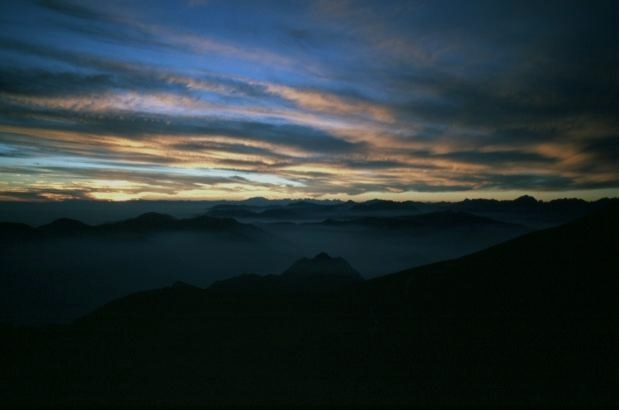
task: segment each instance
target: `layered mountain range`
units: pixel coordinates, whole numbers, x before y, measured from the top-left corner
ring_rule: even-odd
[[[223,280],[205,289],[183,283],[126,296],[100,307],[71,325],[47,328],[5,327],[2,332],[2,395],[6,403],[116,405],[401,405],[412,406],[443,405],[610,406],[616,403],[619,243],[619,208],[616,203],[563,226],[530,233],[469,255],[362,281],[347,261],[324,254],[298,260],[278,275],[259,275]],[[279,286],[289,280],[334,280],[338,285],[327,290]]]

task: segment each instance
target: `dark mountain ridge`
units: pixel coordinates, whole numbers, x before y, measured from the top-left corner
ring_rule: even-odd
[[[200,216],[182,219],[176,219],[170,215],[150,212],[126,220],[96,225],[89,225],[79,221],[67,218],[58,219],[48,224],[34,228],[24,224],[6,223],[0,223],[0,239],[11,239],[12,235],[19,234],[20,238],[33,238],[53,236],[94,235],[119,233],[120,234],[138,234],[171,231],[188,231],[223,232],[244,235],[256,235],[265,234],[262,230],[252,225],[238,222],[234,219],[206,216]]]
[[[333,293],[256,293],[241,295],[233,291],[196,288],[181,284],[117,299],[67,328],[32,330],[7,329],[1,341],[10,345],[0,350],[5,367],[0,392],[8,403],[164,404],[255,405],[412,405],[539,406],[614,406],[616,402],[619,207],[615,201],[606,208],[568,224],[528,234],[470,255],[352,284]],[[249,274],[243,280],[250,282],[257,279]]]
[[[310,259],[303,258],[296,261],[280,275],[263,275],[247,274],[215,282],[209,289],[214,291],[237,292],[248,294],[284,294],[295,293],[332,292],[362,281],[362,276],[341,257],[333,258],[323,252]]]
[[[361,280],[361,276],[355,269],[351,267],[349,263],[340,257],[331,258],[326,252],[321,252],[311,259],[303,258],[295,262],[287,269],[282,274],[282,276],[296,277],[319,276],[345,276]]]
[[[310,259],[301,257],[280,275],[264,275],[246,274],[216,282],[205,292],[220,288],[234,290],[234,286],[227,287],[227,283],[256,284],[263,278],[269,280],[288,277],[316,279],[321,276],[342,276],[350,278],[352,287],[345,293],[348,301],[358,298],[365,300],[369,295],[377,301],[398,310],[398,314],[433,315],[438,313],[442,315],[533,314],[534,307],[545,306],[536,313],[548,312],[551,306],[554,313],[584,311],[589,307],[609,302],[608,298],[597,299],[596,295],[606,295],[617,290],[619,269],[619,204],[615,201],[611,206],[569,224],[530,233],[464,257],[411,269],[365,281],[343,258],[333,258],[323,252]],[[589,293],[582,288],[585,284],[592,286]]]
[[[474,213],[509,214],[500,216],[511,216],[525,212],[533,212],[538,219],[542,217],[542,226],[563,223],[586,214],[608,202],[607,198],[590,202],[572,198],[566,198],[547,201],[532,201],[527,197],[528,206],[522,199],[510,200],[470,199],[457,202],[436,202],[371,200],[363,202],[328,200],[269,200],[265,198],[254,198],[242,201],[158,201],[140,200],[121,202],[110,202],[79,200],[74,200],[47,202],[18,202],[0,201],[0,214],[3,221],[25,223],[29,225],[42,225],[63,217],[69,216],[93,226],[108,221],[116,221],[125,219],[151,211],[173,215],[178,218],[185,218],[206,213],[210,216],[255,219],[260,219],[259,213],[267,209],[295,209],[310,218],[341,217],[406,214],[452,209]],[[321,205],[313,210],[311,204]],[[545,221],[549,216],[551,221]]]
[[[466,213],[486,217],[500,221],[529,225],[533,227],[546,227],[563,223],[585,215],[593,210],[603,208],[610,199],[601,199],[597,201],[589,202],[579,199],[560,199],[548,201],[540,201],[528,195],[524,195],[514,200],[468,199],[458,202],[426,202],[406,201],[402,202],[376,199],[363,202],[341,202],[319,203],[307,201],[292,201],[288,203],[263,203],[259,206],[236,203],[230,203],[214,206],[207,211],[207,216],[228,217],[257,222],[283,222],[318,221],[326,219],[341,220],[350,220],[359,218],[412,216],[427,213],[438,213],[443,212]]]
[[[466,311],[471,314],[483,314],[489,312],[505,314],[533,314],[536,309],[538,314],[569,312],[584,312],[602,303],[617,300],[597,297],[617,291],[619,268],[619,204],[615,202],[610,206],[569,224],[530,233],[461,258],[407,270],[368,281],[367,286],[384,289],[392,287],[407,298],[407,305],[419,315],[428,312],[456,315]]]
[[[389,211],[396,210],[400,211],[404,210],[413,213],[419,211],[419,205],[412,201],[406,201],[400,202],[388,200],[381,200],[375,199],[364,202],[358,203],[353,204],[350,209],[355,212]]]

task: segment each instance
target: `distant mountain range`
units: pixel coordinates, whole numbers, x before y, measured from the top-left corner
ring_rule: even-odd
[[[66,218],[60,218],[48,224],[37,227],[32,227],[22,223],[0,222],[0,241],[45,238],[59,236],[126,234],[141,234],[161,232],[186,231],[225,233],[248,237],[257,237],[268,234],[263,230],[251,224],[239,222],[232,217],[210,216],[220,212],[212,212],[207,215],[182,219],[176,219],[170,215],[150,212],[126,220],[95,225],[89,225],[77,220]],[[464,227],[479,229],[483,227],[505,229],[523,233],[529,229],[521,224],[507,223],[461,211],[446,210],[412,215],[394,216],[379,216],[359,217],[351,214],[345,219],[326,218],[321,223],[327,226],[363,226],[379,229],[416,230],[457,229]],[[298,215],[295,210],[306,208],[324,211],[330,206],[302,203],[286,205],[291,209],[271,209],[262,212],[274,218]],[[221,214],[226,214],[230,205],[222,205]],[[234,214],[240,210],[235,209]]]
[[[47,403],[207,405],[383,405],[568,406],[614,406],[616,397],[619,249],[619,206],[616,202],[570,224],[531,233],[467,256],[360,282],[354,270],[345,261],[322,254],[298,261],[278,277],[313,278],[345,275],[352,283],[332,292],[259,292],[239,295],[238,288],[260,283],[266,277],[225,281],[204,290],[183,283],[121,298],[93,312],[69,327],[38,329],[5,328],[0,340],[7,345],[0,350],[5,382],[0,387],[4,403],[35,404]]]
[[[328,218],[341,219],[369,216],[400,216],[449,210],[467,212],[508,222],[518,222],[535,228],[551,226],[567,222],[602,207],[611,200],[605,199],[589,202],[578,199],[560,199],[549,201],[539,201],[532,197],[526,195],[514,200],[469,199],[458,202],[430,202],[408,201],[402,202],[376,199],[363,202],[307,199],[303,200],[271,200],[259,197],[241,201],[146,201],[108,202],[79,200],[52,202],[12,202],[0,201],[0,221],[24,223],[31,225],[47,224],[54,220],[69,216],[91,225],[99,225],[107,221],[123,220],[138,215],[153,211],[171,215],[182,220],[205,214],[212,217],[234,218],[241,221],[254,222],[273,222],[320,221]]]
[[[25,224],[5,222],[0,224],[0,240],[36,238],[55,236],[93,235],[116,234],[138,234],[175,231],[198,231],[203,232],[226,233],[249,237],[253,235],[266,235],[262,230],[252,225],[241,223],[231,218],[223,218],[204,216],[182,219],[177,219],[169,215],[151,212],[133,218],[121,221],[96,225],[89,225],[74,219],[60,218],[48,224],[37,227],[31,227]]]
[[[466,306],[467,314],[484,315],[491,311],[495,314],[531,314],[542,305],[549,304],[542,310],[548,314],[551,305],[553,314],[585,311],[608,299],[596,299],[601,295],[609,296],[618,285],[615,274],[619,274],[619,203],[615,202],[608,207],[567,225],[531,233],[465,257],[412,269],[366,281],[353,294],[367,298],[367,292],[389,293],[407,299],[398,301],[414,309],[410,313],[416,316],[435,313],[459,315]],[[312,258],[300,258],[280,275],[257,275],[247,274],[215,282],[207,291],[236,291],[264,280],[342,278],[353,288],[364,280],[343,258],[334,258],[323,252]],[[397,299],[382,296],[377,299],[390,306]],[[595,277],[583,277],[583,272],[595,273]],[[586,291],[581,287],[586,284],[590,286]]]
[[[48,323],[72,320],[101,304],[127,293],[159,287],[177,278],[204,286],[242,272],[268,273],[282,271],[286,263],[302,254],[316,254],[322,251],[344,256],[369,277],[395,270],[465,254],[530,231],[525,226],[503,222],[463,212],[440,211],[398,216],[367,216],[354,212],[345,213],[347,219],[335,219],[324,213],[317,221],[287,222],[283,219],[277,223],[239,222],[234,219],[206,215],[188,218],[175,218],[170,215],[151,212],[117,222],[90,225],[74,219],[62,218],[38,227],[14,223],[0,223],[0,319],[26,323]],[[329,279],[323,285],[318,279],[303,284],[301,280],[247,276],[241,279],[254,284],[246,289],[257,289],[258,285],[273,292],[291,288],[334,288],[335,281]],[[319,212],[328,205],[303,202],[292,203],[287,209],[293,211],[308,208]]]
[[[513,200],[489,200],[483,199],[432,203],[408,201],[400,202],[385,200],[372,200],[360,203],[351,201],[322,203],[300,201],[285,203],[270,203],[261,201],[256,204],[249,202],[231,203],[216,205],[210,208],[207,214],[216,217],[227,217],[250,221],[272,222],[291,221],[318,221],[326,219],[351,219],[363,217],[383,217],[406,216],[425,213],[446,212],[462,212],[489,217],[507,222],[516,222],[542,227],[569,221],[605,206],[610,200],[606,199],[590,202],[578,199],[561,199],[544,202],[529,196],[523,196]]]

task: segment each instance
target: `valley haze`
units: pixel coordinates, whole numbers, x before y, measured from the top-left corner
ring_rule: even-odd
[[[24,203],[0,202],[0,214],[6,219],[0,222],[0,274],[3,282],[0,318],[8,322],[37,324],[66,322],[76,319],[102,304],[132,292],[160,287],[180,281],[204,288],[217,281],[243,274],[266,275],[281,272],[295,260],[324,252],[345,258],[366,278],[465,255],[534,230],[567,222],[608,205],[614,201],[607,198],[592,202],[575,199],[565,199],[543,202],[527,195],[512,200],[472,200],[432,203],[426,202],[374,200],[364,202],[336,201],[248,199],[244,201],[198,202],[138,201],[123,203],[98,203],[87,201]]]

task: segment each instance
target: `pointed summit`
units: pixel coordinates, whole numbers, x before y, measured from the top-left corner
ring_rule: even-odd
[[[297,277],[331,276],[332,277],[345,277],[355,281],[362,280],[361,276],[347,261],[340,257],[331,257],[325,252],[321,252],[311,259],[303,258],[298,260],[290,266],[287,270],[282,273],[282,276]]]
[[[322,251],[313,258],[301,258],[294,263],[280,275],[268,275],[246,274],[215,282],[211,285],[210,290],[220,292],[235,292],[243,294],[262,295],[271,295],[278,294],[328,292],[350,286],[362,281],[362,276],[341,257],[334,258]]]
[[[314,259],[315,260],[326,260],[333,259],[325,252],[321,252],[315,256]]]
[[[154,212],[148,212],[143,214],[142,214],[132,220],[137,223],[150,224],[167,223],[175,220],[171,215]]]
[[[522,195],[514,200],[514,202],[522,204],[537,204],[538,201],[533,197],[528,195]]]

